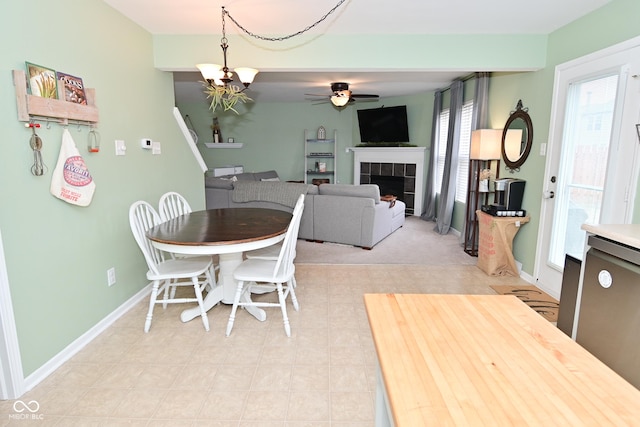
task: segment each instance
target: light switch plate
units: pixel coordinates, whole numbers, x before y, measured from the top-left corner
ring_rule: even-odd
[[[117,156],[120,155],[125,155],[126,153],[126,148],[125,141],[123,140],[115,140],[115,153]]]
[[[152,143],[152,154],[157,155],[161,154],[161,146],[160,142],[154,141]]]

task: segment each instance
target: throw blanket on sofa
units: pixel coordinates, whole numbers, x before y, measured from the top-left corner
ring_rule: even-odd
[[[234,183],[234,189],[232,195],[233,202],[239,203],[255,201],[263,201],[276,203],[293,208],[300,194],[307,194],[308,185],[299,183],[273,182],[238,181]]]

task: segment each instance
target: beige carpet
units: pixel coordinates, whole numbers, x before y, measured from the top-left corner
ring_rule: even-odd
[[[353,246],[326,242],[318,243],[299,240],[297,244],[296,263],[305,264],[410,264],[433,265],[476,265],[477,259],[466,254],[459,242],[459,237],[452,234],[441,235],[433,231],[435,223],[424,221],[417,217],[412,216],[406,218],[405,225],[381,241],[370,250],[366,250]]]

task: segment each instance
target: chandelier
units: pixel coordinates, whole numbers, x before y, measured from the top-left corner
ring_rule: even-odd
[[[253,100],[245,92],[259,71],[254,68],[241,67],[233,69],[244,87],[233,84],[233,72],[228,68],[227,61],[228,40],[226,36],[226,15],[241,31],[250,36],[265,41],[282,41],[303,34],[323,21],[347,0],[340,0],[333,8],[314,23],[301,30],[289,35],[278,37],[266,37],[255,34],[247,30],[234,19],[222,5],[222,31],[221,46],[223,53],[223,65],[213,64],[196,64],[206,82],[204,91],[211,100],[210,110],[214,111],[221,108],[225,111],[230,110],[238,114],[234,107],[239,102],[245,103]]]

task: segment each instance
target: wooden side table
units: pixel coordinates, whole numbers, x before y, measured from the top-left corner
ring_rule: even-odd
[[[498,217],[490,215],[477,209],[476,214],[478,218],[479,227],[478,261],[477,266],[489,275],[496,276],[519,276],[518,269],[512,251],[512,242],[521,225],[529,222],[530,216],[520,217]]]

